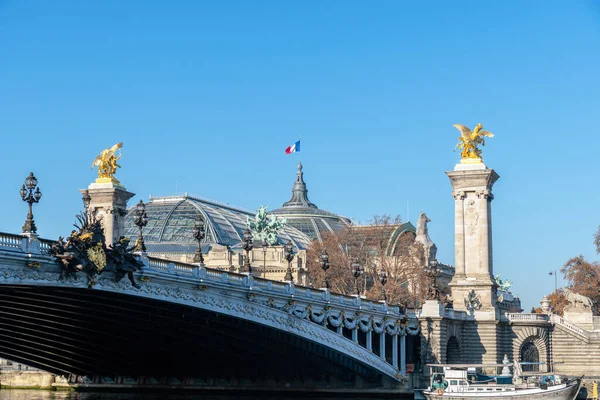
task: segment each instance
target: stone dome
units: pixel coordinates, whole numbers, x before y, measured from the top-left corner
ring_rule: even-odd
[[[322,240],[323,233],[340,231],[351,225],[350,219],[338,215],[331,212],[320,209],[308,199],[308,192],[303,177],[302,164],[298,162],[297,176],[292,189],[292,198],[279,209],[270,211],[270,213],[287,219],[286,226],[291,226],[297,229],[313,240]]]

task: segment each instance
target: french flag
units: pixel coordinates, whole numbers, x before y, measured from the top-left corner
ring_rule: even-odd
[[[285,151],[286,154],[290,154],[292,153],[299,152],[300,150],[300,140],[299,140],[292,145],[286,148]]]

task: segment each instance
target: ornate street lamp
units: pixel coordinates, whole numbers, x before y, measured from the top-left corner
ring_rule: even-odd
[[[557,271],[556,270],[549,272],[550,277],[551,276],[554,276],[555,286],[555,292],[557,292]]]
[[[83,191],[82,195],[82,199],[84,206],[84,211],[87,212],[91,201],[91,197],[88,190],[87,189]]]
[[[292,260],[293,260],[295,255],[294,251],[294,247],[290,239],[288,242],[284,247],[284,257],[288,262],[288,266],[286,274],[284,280],[287,281],[293,282],[293,278],[291,266]]]
[[[27,202],[29,206],[29,209],[26,221],[22,229],[24,233],[36,233],[37,231],[34,220],[33,221],[32,204],[34,203],[38,203],[42,196],[42,194],[39,189],[39,187],[36,188],[38,182],[32,171],[29,176],[25,179],[25,183],[19,191],[23,201]]]
[[[243,250],[245,250],[246,254],[246,258],[244,266],[244,271],[247,271],[251,276],[252,272],[252,268],[250,262],[249,256],[249,252],[253,249],[253,238],[251,233],[248,227],[244,233],[244,235],[242,245]]]
[[[385,290],[385,286],[387,282],[387,278],[388,279],[386,271],[382,269],[379,273],[379,279],[382,286],[383,298],[385,303],[387,303],[387,296]]]
[[[134,213],[133,221],[135,225],[139,227],[139,236],[134,249],[135,252],[146,252],[145,244],[143,239],[142,230],[148,223],[148,218],[145,209],[145,205],[141,199],[140,201],[136,206]]]
[[[356,293],[357,297],[360,297],[360,292],[358,282],[358,278],[364,274],[364,268],[357,257],[356,256],[353,260],[351,265],[352,269],[352,273],[355,279],[355,283]]]
[[[205,229],[204,222],[201,215],[197,215],[192,232],[193,237],[197,240],[198,244],[193,260],[194,263],[199,263],[203,265],[204,261],[201,249],[201,242],[205,237]]]
[[[263,239],[262,247],[263,251],[263,278],[266,278],[266,256],[267,250],[269,246],[268,241],[267,243],[266,239]]]
[[[330,285],[327,272],[330,267],[329,258],[328,254],[324,248],[321,253],[321,258],[320,265],[324,272],[325,277],[324,278],[324,286],[326,289],[330,289]]]

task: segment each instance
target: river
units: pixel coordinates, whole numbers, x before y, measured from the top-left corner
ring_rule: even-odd
[[[249,396],[220,396],[201,394],[176,394],[160,393],[156,394],[142,393],[77,392],[48,391],[40,390],[18,390],[14,389],[8,390],[4,389],[0,391],[0,400],[131,400],[218,400],[312,400],[330,400],[333,398],[317,397],[313,396],[307,397],[285,396],[263,396],[259,395]],[[366,397],[338,397],[336,398],[347,400],[362,400],[368,398]],[[375,397],[368,397],[371,400],[377,400],[382,399]]]

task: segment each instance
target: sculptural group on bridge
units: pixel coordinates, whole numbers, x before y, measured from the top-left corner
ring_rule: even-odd
[[[92,213],[86,211],[77,216],[78,224],[74,224],[77,229],[72,231],[66,242],[62,237],[52,244],[49,253],[60,261],[64,268],[62,277],[71,276],[76,278],[78,272],[84,272],[88,278],[88,287],[94,287],[97,275],[105,271],[114,272],[115,280],[119,281],[127,274],[133,286],[139,288],[132,273],[138,270],[144,265],[133,254],[134,247],[129,248],[129,238],[121,237],[107,248],[105,244],[104,230],[99,219]]]

